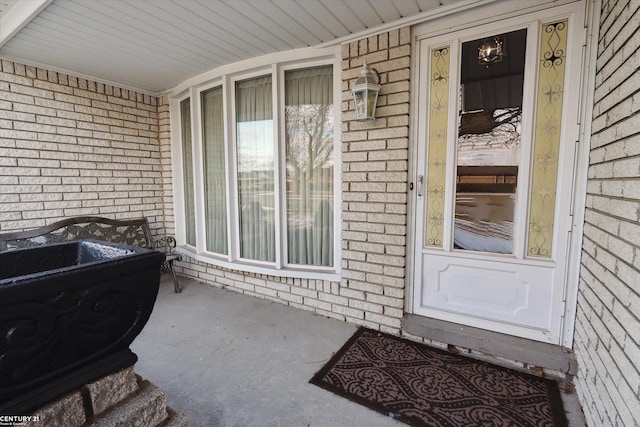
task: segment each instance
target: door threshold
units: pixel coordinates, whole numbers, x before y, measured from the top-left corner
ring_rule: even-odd
[[[520,362],[533,367],[538,367],[571,376],[577,374],[577,361],[575,355],[572,351],[560,346],[540,342],[468,326],[406,313],[403,319],[402,329],[405,333],[437,342],[479,352],[485,355],[516,362]]]

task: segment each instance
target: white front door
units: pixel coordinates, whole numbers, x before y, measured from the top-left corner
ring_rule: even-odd
[[[580,11],[563,9],[563,14],[544,12],[418,41],[418,67],[419,73],[416,208],[416,242],[413,310],[416,314],[555,344],[561,343],[570,234],[576,140],[578,136],[578,111],[582,39]]]

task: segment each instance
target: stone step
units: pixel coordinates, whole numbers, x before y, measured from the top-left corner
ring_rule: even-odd
[[[167,411],[168,415],[167,419],[161,423],[158,427],[188,427],[188,421],[185,415],[177,413],[169,407],[167,407]]]
[[[27,422],[21,425],[28,427],[97,427],[188,427],[188,421],[183,414],[179,414],[166,406],[166,396],[162,390],[150,382],[135,374],[132,367],[108,375],[50,402],[34,411]]]
[[[155,427],[159,425],[167,419],[168,415],[166,404],[166,396],[162,390],[148,381],[144,380],[139,384],[138,390],[128,397],[99,415],[89,425],[93,427]]]

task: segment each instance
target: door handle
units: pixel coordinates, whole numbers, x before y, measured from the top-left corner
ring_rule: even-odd
[[[418,178],[418,197],[422,197],[423,195],[423,189],[424,179],[423,175],[419,175]]]

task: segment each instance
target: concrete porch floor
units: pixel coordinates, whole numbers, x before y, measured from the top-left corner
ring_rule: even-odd
[[[164,390],[170,407],[186,416],[191,427],[237,426],[242,427],[338,426],[353,427],[400,426],[404,424],[308,383],[310,379],[346,341],[356,330],[356,326],[269,301],[251,297],[181,278],[183,293],[173,293],[173,284],[168,275],[163,275],[156,305],[148,323],[130,348],[139,356],[135,372]],[[582,414],[575,394],[563,395],[569,426],[576,427],[584,425]]]

